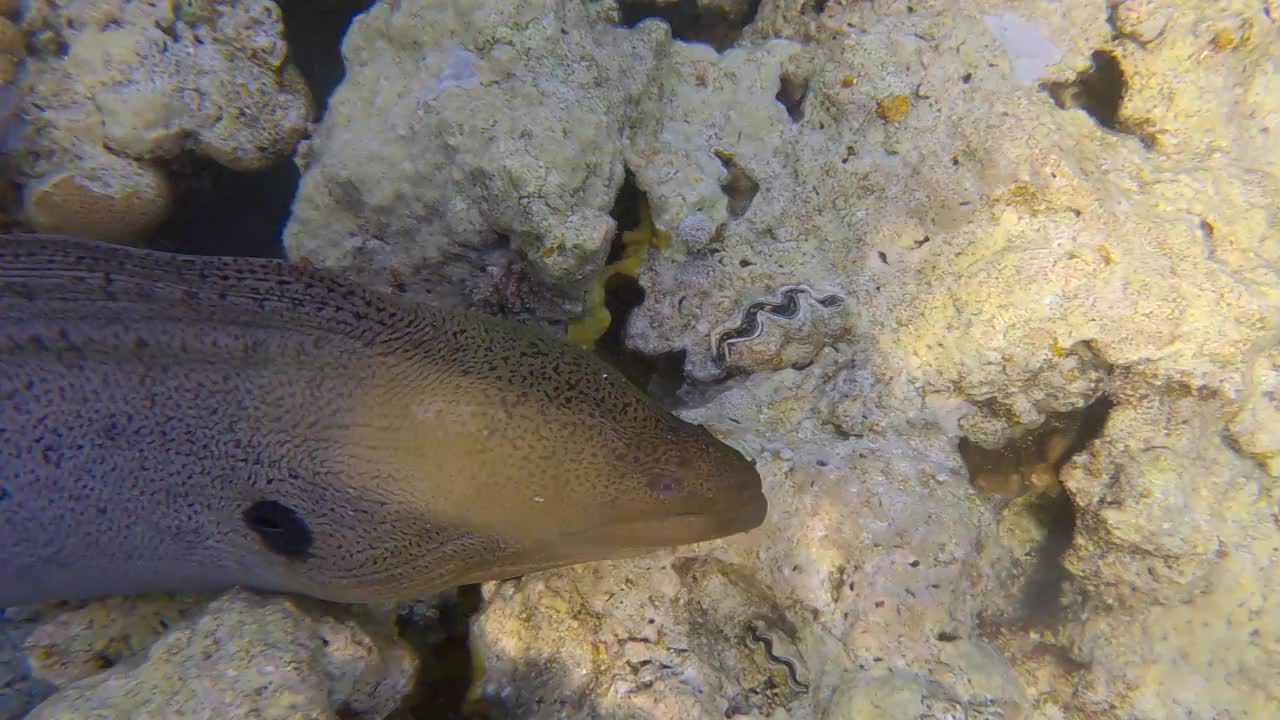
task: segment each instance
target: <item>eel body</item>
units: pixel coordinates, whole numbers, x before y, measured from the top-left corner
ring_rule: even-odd
[[[419,596],[441,588],[722,537],[760,526],[768,508],[754,464],[704,430],[664,411],[601,362],[556,337],[465,311],[411,304],[358,286],[329,272],[273,260],[181,256],[57,236],[0,235],[0,607],[49,600],[162,591],[212,591],[236,585],[345,602],[380,602]]]

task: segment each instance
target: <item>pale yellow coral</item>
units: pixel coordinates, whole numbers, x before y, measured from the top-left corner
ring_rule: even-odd
[[[171,203],[171,190],[166,176],[153,167],[104,154],[102,166],[51,174],[29,183],[24,191],[24,213],[28,222],[39,232],[74,235],[107,241],[127,243],[139,241],[167,217]]]

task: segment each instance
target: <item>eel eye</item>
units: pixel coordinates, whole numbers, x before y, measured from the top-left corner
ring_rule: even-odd
[[[684,489],[684,483],[680,478],[669,474],[662,473],[653,475],[648,478],[648,485],[651,491],[660,497],[667,498],[673,497],[682,493]]]
[[[264,546],[270,551],[285,557],[302,559],[308,557],[312,542],[311,532],[305,520],[293,509],[279,502],[268,500],[253,503],[242,514],[242,518],[248,528],[258,535]]]

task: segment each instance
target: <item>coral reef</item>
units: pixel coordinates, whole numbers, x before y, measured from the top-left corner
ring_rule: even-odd
[[[604,3],[593,13],[574,3],[541,0],[512,11],[408,2],[374,9],[347,37],[347,57],[368,68],[389,37],[404,71],[350,76],[337,96],[388,121],[379,126],[348,114],[321,129],[291,232],[292,250],[353,272],[426,269],[444,299],[467,303],[467,280],[507,238],[549,288],[572,301],[604,261],[611,200],[624,162],[672,245],[639,268],[645,299],[627,321],[627,346],[652,356],[683,355],[686,377],[715,385],[686,390],[684,414],[743,448],[761,467],[772,506],[768,524],[752,535],[659,557],[556,572],[492,587],[475,636],[487,670],[480,695],[524,718],[579,712],[635,716],[767,714],[832,717],[908,708],[917,716],[1091,713],[1146,718],[1248,711],[1280,703],[1259,678],[1276,663],[1273,577],[1276,447],[1277,238],[1267,198],[1277,195],[1275,21],[1260,4],[1230,1],[1203,8],[1152,1],[1047,6],[1010,0],[973,8],[932,1],[859,3],[761,2],[722,35],[707,34],[710,3]],[[534,198],[557,198],[550,215],[510,212],[524,185],[495,194],[493,176],[549,178]],[[1240,664],[1254,657],[1253,668],[1189,690],[1192,672]],[[602,219],[590,243],[561,240],[580,214]],[[1144,627],[1199,616],[1196,633],[1148,632]],[[470,70],[437,94],[407,89],[441,85],[453,58]],[[1047,490],[1011,501],[977,495],[973,484],[1001,493]],[[1157,660],[1161,651],[1196,659],[1182,666]],[[516,95],[514,87],[551,88],[539,99]],[[500,62],[519,76],[487,79]],[[517,122],[492,108],[521,107]],[[607,118],[581,116],[605,102]],[[1232,598],[1254,612],[1225,611]]]
[[[123,242],[136,241],[160,224],[170,212],[172,197],[168,180],[162,171],[153,166],[138,164],[109,153],[86,150],[76,163],[74,170],[55,173],[45,177],[28,179],[24,187],[24,219],[37,231],[94,238],[106,241]]]
[[[618,19],[624,26],[632,26],[646,19],[657,18],[668,24],[674,37],[688,42],[705,43],[722,52],[735,44],[745,29],[757,14],[761,0],[617,0]]]
[[[155,596],[108,598],[54,610],[34,628],[22,645],[35,677],[59,686],[85,678],[112,667],[146,649],[169,628],[207,605],[209,598],[196,595]]]
[[[481,676],[470,698],[510,717],[1268,717],[1280,714],[1280,549],[1280,231],[1273,220],[1280,159],[1280,17],[1273,2],[1126,0],[1093,3],[761,0],[376,2],[343,41],[348,73],[297,160],[305,173],[285,240],[289,253],[412,296],[556,322],[587,313],[574,338],[586,345],[602,331],[604,279],[621,268],[646,290],[620,334],[632,351],[683,361],[682,413],[755,458],[771,502],[767,524],[746,536],[624,561],[573,567],[488,585],[471,641]],[[130,202],[129,219],[150,222],[166,191],[160,166],[178,146],[214,156],[248,136],[201,133],[201,120],[118,122],[133,91],[110,85],[94,105],[64,89],[107,72],[114,31],[151,42],[141,23],[165,3],[73,15],[44,2],[22,22],[32,35],[31,75],[50,83],[58,131],[27,128],[56,152],[32,154],[29,191],[49,187],[75,199],[78,215],[28,192],[32,217],[112,217]],[[299,647],[309,712],[334,712],[321,633],[289,602],[233,594],[220,601],[236,622],[277,629],[256,648]],[[183,653],[173,633],[231,632],[211,614],[163,637],[137,669],[121,666],[68,686],[53,704],[127,687],[124,703],[156,676],[187,677],[202,665],[154,665]],[[296,140],[292,72],[270,30],[234,47],[277,103],[271,156]],[[411,669],[394,648],[357,653],[350,676],[391,675],[386,697],[349,703],[352,712],[388,712]],[[629,174],[652,214],[619,268],[605,269],[620,220],[610,214]],[[165,27],[275,27],[256,3],[234,3],[226,17],[201,11]],[[92,657],[71,651],[40,667],[83,668]],[[670,241],[661,252],[639,252],[660,235]],[[345,681],[335,697],[366,697]],[[70,127],[87,140],[59,147]]]
[[[630,33],[593,20],[593,10],[583,3],[511,3],[489,0],[471,3],[378,3],[354,21],[342,47],[348,75],[329,100],[327,113],[315,136],[285,239],[287,252],[326,266],[340,267],[379,287],[387,287],[393,274],[404,279],[406,293],[444,303],[469,303],[505,280],[485,270],[507,268],[513,256],[558,299],[529,297],[538,315],[555,319],[577,314],[581,292],[605,261],[617,225],[608,212],[625,178],[620,138],[629,108],[649,83],[648,73],[664,31],[655,23]]]
[[[49,696],[53,689],[51,684],[32,676],[24,648],[25,641],[38,626],[43,616],[39,607],[0,609],[0,718],[7,720],[17,720],[26,716],[30,709]]]
[[[10,17],[13,13],[11,9],[0,7],[0,84],[7,86],[15,80],[18,63],[26,56],[25,39],[21,31]]]
[[[1112,404],[1109,398],[1103,396],[1089,405],[1072,411],[1051,414],[1034,430],[997,449],[987,449],[962,436],[957,447],[966,464],[969,476],[975,488],[984,493],[1015,497],[1028,493],[1046,493],[1057,496],[1061,491],[1060,473],[1065,463],[1095,439],[1101,431]]]
[[[0,2],[0,229],[11,230],[16,227],[21,204],[20,189],[16,182],[16,162],[12,154],[15,149],[12,140],[18,121],[22,103],[19,88],[15,82],[19,65],[26,56],[26,39],[16,24],[17,6],[16,0]]]
[[[257,718],[384,718],[397,708],[417,672],[417,659],[397,637],[389,620],[358,616],[335,609],[305,609],[301,601],[253,595],[236,589],[213,600],[201,615],[168,631],[134,662],[122,664],[64,687],[28,715],[33,720],[52,718],[124,718],[162,715],[194,719]]]
[[[118,0],[36,0],[26,9],[20,25],[32,50],[18,78],[27,121],[15,143],[22,148],[18,178],[23,182],[25,220],[37,230],[75,234],[122,242],[138,242],[168,216],[174,196],[164,166],[192,153],[238,171],[259,170],[290,154],[307,129],[312,104],[303,78],[287,59],[279,9],[269,0],[132,3]]]

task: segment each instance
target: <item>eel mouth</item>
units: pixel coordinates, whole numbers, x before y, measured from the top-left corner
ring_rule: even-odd
[[[472,573],[458,580],[458,584],[504,579],[576,564],[641,556],[659,549],[713,540],[752,530],[762,525],[767,515],[768,503],[762,492],[745,493],[732,503],[726,503],[710,511],[690,512],[630,520],[604,522],[591,527],[560,532],[551,547],[535,548],[511,558],[509,562]]]
[[[598,544],[609,544],[622,548],[647,549],[682,545],[713,540],[749,531],[762,525],[767,515],[768,503],[763,493],[758,491],[745,494],[712,510],[682,513],[624,521],[611,521],[587,528],[561,533],[561,539]]]

